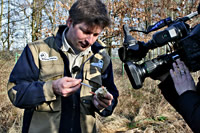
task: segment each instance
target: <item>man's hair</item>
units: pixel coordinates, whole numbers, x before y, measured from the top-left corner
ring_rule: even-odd
[[[70,10],[69,11],[69,15],[72,20],[74,25],[84,22],[88,25],[92,27],[97,25],[101,27],[102,28],[104,28],[110,25],[111,21],[105,4],[100,1],[102,0],[77,0],[72,6]]]

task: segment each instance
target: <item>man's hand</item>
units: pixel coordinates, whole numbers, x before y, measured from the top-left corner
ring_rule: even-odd
[[[173,80],[177,93],[180,95],[189,90],[191,90],[196,91],[195,84],[195,83],[188,69],[184,63],[185,62],[180,61],[180,59],[178,59],[176,60],[177,64],[175,63],[173,63],[173,69],[175,70],[170,69],[170,74]]]
[[[81,85],[80,82],[81,84],[81,79],[76,79],[69,77],[64,77],[59,79],[58,79],[54,81],[53,82],[53,89],[54,93],[60,95],[64,97],[67,97],[74,93],[79,89]]]
[[[104,109],[102,108],[106,108],[111,105],[113,98],[112,94],[110,94],[109,92],[103,97],[101,97],[97,98],[97,95],[94,95],[93,99],[93,103],[95,107],[99,110]]]

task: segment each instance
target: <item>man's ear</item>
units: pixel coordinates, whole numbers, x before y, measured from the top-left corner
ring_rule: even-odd
[[[73,23],[71,18],[69,17],[66,22],[67,26],[70,27]]]

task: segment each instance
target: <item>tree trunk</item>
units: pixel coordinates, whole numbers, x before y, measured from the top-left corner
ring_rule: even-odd
[[[2,29],[2,25],[3,13],[3,5],[4,1],[2,0],[1,1],[1,8],[0,21],[0,38],[2,35],[2,31],[1,33]]]
[[[35,9],[36,11],[35,7],[36,9],[36,4],[35,0],[33,0],[33,4],[31,5],[33,5],[32,10],[32,21],[31,25],[32,29],[32,41],[35,41],[36,40],[35,33],[35,20],[36,22],[35,18],[36,14],[35,16],[36,12]]]
[[[11,42],[10,42],[10,0],[8,0],[8,37],[7,38],[8,38],[7,44],[8,43],[7,50],[9,50],[11,46]],[[5,47],[4,47],[5,48]],[[5,50],[5,49],[4,50]]]
[[[52,31],[56,30],[55,29],[56,21],[55,17],[56,19],[56,0],[54,0],[54,1],[53,14],[52,12],[53,16],[53,20],[52,27]]]

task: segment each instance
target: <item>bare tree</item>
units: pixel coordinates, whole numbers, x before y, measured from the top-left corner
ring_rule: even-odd
[[[3,6],[4,2],[5,1],[1,0],[1,7],[0,20],[0,37],[2,34],[1,29],[2,31],[2,25],[3,13]]]
[[[1,8],[0,21],[0,38],[2,35],[2,26],[3,12],[3,6],[4,2],[5,1],[1,0]],[[0,44],[3,46],[3,43]]]
[[[1,0],[0,33],[1,44],[4,49],[10,49],[12,45],[20,44],[20,40],[24,38],[28,41],[33,41],[50,35],[59,24],[65,24],[68,16],[68,11],[75,0],[34,0],[32,1],[28,0],[18,1],[12,0],[8,0],[5,4],[5,0]],[[103,30],[105,31],[100,37],[108,46],[110,48],[117,47],[123,43],[123,25],[126,24],[133,27],[140,27],[145,29],[150,25],[160,20],[170,16],[174,19],[185,15],[192,11],[195,11],[199,0],[141,0],[103,0],[106,4],[108,8],[110,16],[112,20],[112,26]],[[146,35],[142,35],[136,32],[131,34],[136,40],[147,41],[150,39],[152,34]],[[3,9],[3,6],[7,7],[5,12]],[[112,53],[111,48],[109,51],[110,55]],[[198,23],[197,19],[195,22]]]
[[[10,34],[10,0],[8,0],[8,38],[7,42],[8,46],[7,47],[9,51],[11,45]]]

